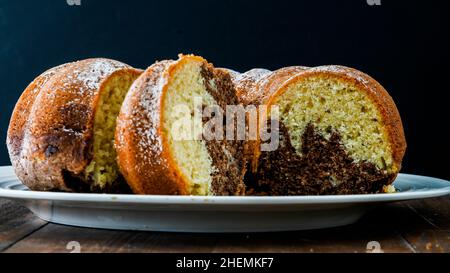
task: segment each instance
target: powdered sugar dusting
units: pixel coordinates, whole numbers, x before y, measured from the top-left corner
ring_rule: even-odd
[[[102,82],[114,72],[129,66],[120,62],[106,59],[90,59],[64,64],[46,71],[39,76],[30,86],[32,95],[25,96],[23,106],[27,108],[18,119],[26,120],[26,124],[21,124],[20,128],[24,128],[20,136],[22,140],[19,147],[17,144],[18,156],[12,160],[22,181],[31,185],[38,186],[42,189],[57,188],[67,190],[61,175],[61,169],[73,171],[77,171],[83,163],[76,158],[63,156],[77,148],[86,136],[86,130],[81,128],[89,128],[93,113],[91,108]],[[45,155],[47,143],[52,143],[60,152],[50,157]],[[63,145],[58,144],[63,139],[68,139],[67,143]]]
[[[23,123],[19,125],[22,131],[18,132],[21,136],[14,136],[17,137],[22,138],[20,146],[13,147],[9,145],[9,135],[8,138],[8,149],[13,157],[11,157],[12,163],[18,167],[21,166],[27,166],[26,157],[22,155],[27,152],[30,141],[30,132],[23,128],[29,128],[29,125],[32,121],[32,116],[30,119],[30,113],[34,105],[33,105],[37,96],[39,95],[42,88],[54,75],[65,67],[70,64],[65,64],[49,69],[36,78],[33,82],[28,88],[32,88],[29,95],[19,98],[22,100],[23,106],[26,110],[19,113],[14,113],[18,116],[15,117],[17,123]]]
[[[354,79],[363,85],[366,89],[371,89],[371,84],[368,80],[369,76],[357,70],[343,66],[335,65],[328,65],[324,66],[321,66],[312,68],[307,71],[328,72],[342,74]]]
[[[34,93],[36,93],[40,91],[43,85],[44,86],[50,78],[58,72],[63,69],[67,66],[71,64],[72,63],[68,63],[66,64],[60,65],[53,68],[49,69],[43,73],[34,80],[35,85],[36,84],[32,91]]]
[[[121,118],[118,119],[117,144],[118,151],[123,150],[127,153],[132,149],[135,153],[136,162],[132,167],[139,173],[151,173],[155,170],[148,166],[161,165],[165,163],[165,158],[161,157],[162,149],[162,138],[158,131],[160,123],[160,115],[161,111],[160,107],[162,90],[167,83],[167,78],[164,73],[169,61],[165,61],[154,64],[143,74],[147,76],[139,79],[132,86],[123,103],[122,107]],[[131,143],[127,141],[133,139]],[[130,143],[133,147],[129,148]],[[150,155],[157,155],[156,157]]]
[[[134,121],[139,123],[137,134],[140,136],[140,140],[138,144],[140,152],[144,152],[149,150],[153,150],[156,152],[162,152],[162,146],[161,139],[158,135],[157,126],[150,126],[149,124],[155,125],[160,124],[160,106],[159,99],[156,94],[160,94],[167,81],[166,77],[160,77],[150,85],[147,85],[145,88],[144,93],[139,102],[140,108],[143,109],[143,116],[150,122],[142,122],[142,119],[136,120]],[[155,74],[159,74],[156,71]]]
[[[238,81],[244,81],[248,80],[257,81],[261,79],[265,76],[269,74],[272,71],[265,69],[259,68],[255,68],[248,71],[237,76],[236,79]]]
[[[259,91],[257,90],[258,82],[263,79],[267,76],[271,74],[270,70],[258,68],[255,68],[232,78],[236,86],[237,94],[240,101],[244,104],[249,104],[253,102],[253,98],[257,95]]]
[[[158,103],[155,103],[155,98],[147,96],[142,96],[142,99],[139,101],[140,109],[143,109],[143,114],[146,119],[135,119],[134,122],[136,122],[137,128],[137,133],[139,137],[138,149],[145,154],[145,151],[150,150],[155,150],[160,152],[162,145],[161,140],[158,136],[157,127],[155,126],[150,126],[150,124],[159,124],[160,120],[159,113],[160,108]],[[162,89],[163,85],[163,80],[159,79],[155,86],[147,86],[143,92],[150,93],[154,90],[151,89]],[[143,122],[147,120],[150,122]],[[152,144],[156,142],[156,145]]]
[[[105,78],[105,76],[109,75],[118,69],[126,67],[126,65],[111,60],[103,59],[98,59],[91,63],[88,68],[82,71],[74,70],[72,74],[76,75],[76,80],[81,82],[88,88],[94,90],[99,89],[101,81]]]

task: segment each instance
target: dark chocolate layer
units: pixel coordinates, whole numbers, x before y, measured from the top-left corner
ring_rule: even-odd
[[[123,194],[130,194],[132,193],[131,189],[127,183],[122,175],[119,175],[117,179],[111,184],[106,184],[102,189],[97,185],[90,184],[84,180],[82,175],[76,175],[67,171],[63,171],[64,182],[66,187],[74,192],[83,193],[100,193]]]
[[[340,143],[341,137],[337,132],[333,132],[329,140],[319,135],[312,124],[308,125],[302,137],[302,156],[297,153],[291,143],[289,133],[286,127],[280,121],[280,145],[278,149],[271,152],[262,152],[257,173],[246,177],[247,190],[249,194],[286,195],[316,195],[339,194],[361,194],[382,192],[383,186],[391,183],[395,176],[394,174],[387,174],[377,168],[374,164],[366,162],[355,163]]]
[[[213,175],[211,186],[211,191],[216,195],[237,195],[244,194],[245,188],[243,181],[243,176],[245,171],[243,157],[243,141],[235,140],[227,140],[223,131],[223,140],[205,140],[206,146],[212,160],[215,171]],[[227,105],[237,105],[237,99],[229,74],[211,67],[204,65],[201,73],[205,80],[205,85],[207,90],[216,101],[222,110],[225,111]],[[215,88],[209,84],[212,79],[215,84]],[[208,119],[203,119],[204,123],[208,122]],[[223,121],[225,123],[225,115]]]

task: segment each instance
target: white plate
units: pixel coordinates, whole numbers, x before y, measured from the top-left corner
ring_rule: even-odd
[[[11,166],[0,167],[0,197],[19,201],[44,220],[56,223],[77,226],[109,229],[189,232],[256,232],[298,230],[334,227],[354,223],[367,211],[375,205],[382,203],[444,196],[450,194],[450,181],[416,175],[400,174],[395,182],[395,186],[400,192],[389,194],[349,195],[331,196],[236,197],[169,196],[65,193],[29,191],[16,177]]]

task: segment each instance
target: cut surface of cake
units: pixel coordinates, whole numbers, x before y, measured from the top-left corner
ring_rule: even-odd
[[[116,143],[119,165],[133,192],[140,194],[217,195],[240,195],[244,193],[243,175],[245,171],[242,145],[243,141],[205,138],[203,129],[208,120],[203,114],[206,109],[226,109],[227,105],[234,105],[238,103],[229,73],[215,68],[201,57],[190,55],[181,55],[178,60],[157,62],[146,70],[140,78],[134,83],[123,104],[118,120],[118,127],[116,133]]]
[[[357,70],[340,66],[324,66],[303,70],[287,77],[273,89],[261,87],[255,91],[254,103],[260,105],[265,104],[269,109],[273,106],[278,107],[278,115],[273,118],[268,110],[260,120],[260,128],[264,127],[262,123],[276,121],[280,124],[278,129],[271,133],[279,136],[279,147],[272,151],[261,151],[261,145],[256,145],[252,160],[254,164],[246,181],[251,194],[286,195],[349,194],[375,193],[387,192],[399,171],[406,146],[404,135],[399,113],[392,99],[381,85],[369,76]]]

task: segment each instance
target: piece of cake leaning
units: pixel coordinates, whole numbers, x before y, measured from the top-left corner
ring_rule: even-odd
[[[47,191],[92,192],[130,192],[129,188],[121,176],[117,165],[115,149],[113,145],[116,120],[123,99],[132,83],[143,72],[118,61],[96,58],[65,64],[51,69],[38,76],[25,90],[18,101],[12,115],[7,135],[7,146],[12,164],[19,179],[32,190]]]
[[[201,57],[192,55],[180,55],[178,60],[169,60],[158,62],[149,67],[133,84],[123,103],[117,122],[116,136],[115,141],[120,169],[135,194],[190,195],[242,195],[245,191],[243,179],[245,168],[242,140],[227,140],[222,133],[222,138],[204,133],[213,115],[225,110],[228,105],[236,105],[238,102],[229,73],[215,68]],[[222,118],[220,124],[224,123]],[[220,128],[216,127],[219,133]]]
[[[253,97],[256,105],[278,106],[278,115],[273,117],[269,109],[264,113],[259,125],[263,133],[264,123],[273,120],[279,121],[279,129],[271,133],[279,133],[279,146],[275,150],[261,151],[261,145],[254,145],[251,173],[246,180],[247,186],[252,193],[274,195],[312,195],[381,193],[394,191],[392,184],[400,170],[402,161],[406,148],[406,143],[400,116],[393,99],[379,83],[369,76],[357,70],[341,66],[323,66],[303,70],[290,77],[282,84],[276,84],[276,90],[264,90],[271,84],[258,85],[258,90],[248,90],[250,98]]]

